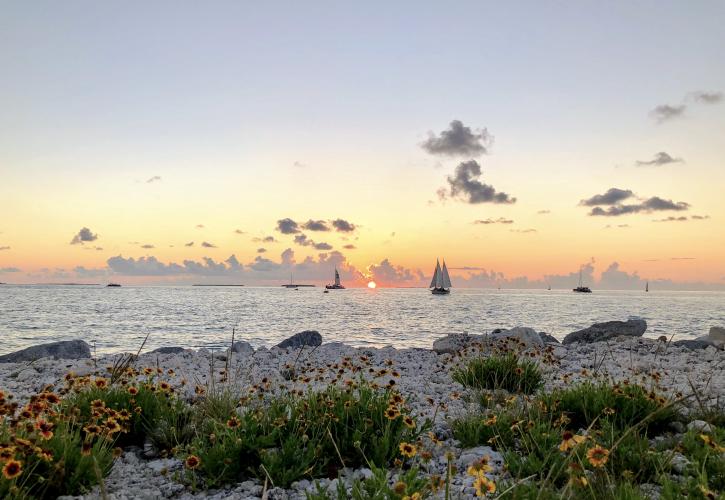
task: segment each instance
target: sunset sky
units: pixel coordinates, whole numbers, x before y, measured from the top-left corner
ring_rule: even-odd
[[[647,280],[663,289],[725,289],[725,39],[723,2],[417,2],[143,2],[1,2],[0,39],[0,281],[14,283],[67,282],[280,284],[287,281],[330,282],[336,264],[348,285],[416,286],[427,285],[437,257],[446,258],[455,287],[574,287],[581,265],[589,283],[599,288],[639,288]]]

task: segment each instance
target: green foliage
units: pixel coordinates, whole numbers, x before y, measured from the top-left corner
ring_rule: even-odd
[[[399,445],[404,441],[413,442],[427,426],[419,427],[408,414],[400,398],[390,389],[381,390],[362,380],[344,389],[333,385],[321,392],[311,392],[302,397],[288,395],[278,396],[231,413],[221,418],[206,418],[203,433],[192,442],[189,451],[201,459],[200,471],[209,485],[218,485],[238,480],[247,475],[263,478],[269,476],[275,485],[287,486],[294,481],[307,477],[334,476],[339,468],[362,466],[369,460],[372,464],[388,465],[399,453]]]
[[[692,430],[687,432],[683,437],[681,444],[681,450],[690,462],[686,472],[688,476],[698,477],[699,483],[717,491],[725,492],[725,460],[723,456],[725,452],[725,429],[715,427],[711,433],[704,433]]]
[[[412,467],[400,475],[395,483],[391,485],[390,473],[385,469],[372,466],[372,476],[367,478],[354,480],[349,492],[345,487],[343,480],[337,481],[337,487],[334,494],[317,484],[315,492],[306,494],[307,500],[399,500],[405,497],[410,497],[417,493],[421,498],[425,498],[431,490],[429,481],[419,476],[419,467]]]
[[[504,390],[518,393],[533,394],[543,385],[543,378],[541,372],[535,363],[529,360],[522,360],[514,353],[499,355],[499,354],[484,358],[474,358],[465,362],[464,366],[453,370],[452,378],[466,387],[477,389]]]

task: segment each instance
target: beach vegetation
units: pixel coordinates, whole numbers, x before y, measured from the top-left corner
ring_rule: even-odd
[[[543,385],[543,374],[535,362],[522,358],[514,352],[509,352],[502,354],[497,354],[487,357],[477,357],[466,360],[462,366],[455,369],[452,374],[452,379],[468,388],[477,389],[500,390],[516,393],[533,394]]]

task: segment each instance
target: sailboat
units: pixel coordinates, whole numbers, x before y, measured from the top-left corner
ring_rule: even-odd
[[[339,272],[338,271],[336,267],[335,266],[334,280],[334,284],[327,284],[325,288],[329,290],[332,289],[344,289],[346,288],[342,285],[341,285]]]
[[[649,292],[649,285],[648,280],[646,283],[645,292]]]
[[[438,260],[437,261],[436,266],[432,280],[429,286],[433,294],[449,294],[452,286],[446,265],[444,260],[442,269]]]
[[[589,287],[583,286],[582,281],[582,272],[580,268],[579,279],[579,285],[575,288],[573,290],[574,292],[581,293],[592,293],[592,291]]]

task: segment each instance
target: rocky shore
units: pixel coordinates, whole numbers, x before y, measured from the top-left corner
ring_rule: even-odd
[[[465,389],[451,378],[451,371],[469,357],[484,355],[492,342],[511,342],[539,363],[544,375],[544,392],[587,379],[614,381],[647,379],[656,373],[661,386],[672,393],[696,394],[701,404],[715,406],[725,401],[725,329],[714,327],[708,336],[694,341],[669,342],[666,338],[655,340],[642,338],[647,325],[641,320],[602,323],[571,334],[561,343],[547,335],[525,327],[494,331],[485,335],[448,335],[435,340],[431,349],[354,348],[341,343],[324,343],[318,332],[301,332],[276,347],[255,349],[245,342],[237,342],[226,351],[189,350],[178,347],[169,347],[141,354],[134,362],[137,367],[159,367],[166,371],[171,370],[179,384],[182,397],[193,398],[195,386],[223,383],[250,386],[266,378],[275,387],[294,387],[298,382],[289,377],[290,370],[324,368],[348,358],[366,358],[374,370],[386,369],[394,371],[395,383],[418,419],[432,418],[434,432],[443,442],[425,471],[429,475],[445,473],[448,451],[455,456],[458,470],[452,481],[454,497],[472,497],[472,478],[465,474],[467,465],[483,456],[490,456],[494,475],[502,473],[502,456],[487,446],[465,449],[453,437],[450,422],[467,411],[474,403],[465,396]],[[248,481],[217,490],[195,492],[177,480],[175,473],[183,468],[178,459],[155,457],[152,449],[125,449],[103,484],[109,498],[260,498],[264,492],[268,499],[302,499],[315,485],[307,480],[295,482],[290,489],[267,488],[260,481]],[[120,355],[92,358],[85,342],[75,341],[37,347],[0,357],[0,388],[21,402],[48,386],[58,384],[69,371],[77,375],[102,374],[117,361]],[[370,469],[345,470],[342,480],[370,476]],[[339,479],[318,481],[322,486],[334,488]],[[97,488],[83,498],[102,498],[101,489]],[[219,379],[220,369],[229,367],[223,381]],[[324,383],[312,381],[309,386],[320,388]],[[705,423],[691,422],[694,427]]]

